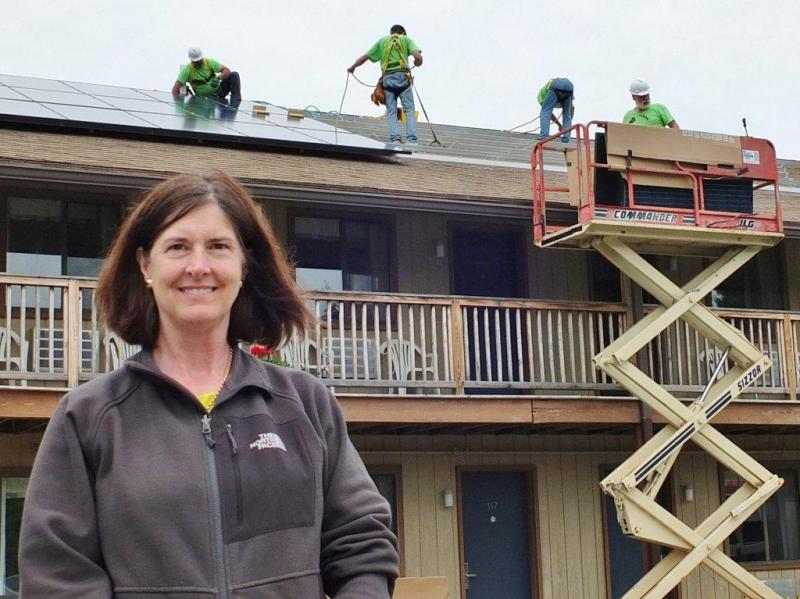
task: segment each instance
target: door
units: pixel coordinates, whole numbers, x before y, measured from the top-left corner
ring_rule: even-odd
[[[494,230],[463,228],[455,228],[451,230],[452,266],[452,292],[457,295],[500,297],[520,297],[523,278],[518,268],[520,248],[524,246],[520,239],[520,232],[517,228]]]
[[[643,546],[641,542],[624,534],[617,520],[617,512],[613,498],[608,495],[603,495],[604,501],[609,574],[610,599],[620,599],[644,574],[644,561]]]
[[[604,522],[609,579],[608,584],[608,599],[619,599],[640,580],[647,570],[648,545],[624,534],[617,520],[617,512],[613,497],[603,494]],[[670,474],[656,497],[657,504],[673,513],[670,491],[672,484]],[[655,547],[650,561],[663,559],[671,550],[666,547]],[[666,594],[665,599],[675,599],[679,597],[677,588]],[[605,478],[612,472],[612,468],[602,467],[601,478]]]
[[[463,555],[462,578],[463,597],[467,599],[532,599],[532,580],[529,476],[527,472],[462,472],[460,478]]]
[[[524,286],[524,275],[519,266],[525,264],[521,249],[525,247],[521,228],[506,228],[493,229],[451,228],[452,268],[452,292],[457,295],[509,298],[521,297]],[[505,321],[507,314],[504,308],[467,306],[464,321],[464,334],[470,348],[466,355],[467,379],[465,392],[469,394],[508,393],[508,388],[503,382],[521,380],[523,375],[520,371],[517,340],[518,334],[516,320],[512,317],[507,327]],[[490,386],[471,386],[469,382],[494,383]],[[510,360],[507,349],[510,345]]]

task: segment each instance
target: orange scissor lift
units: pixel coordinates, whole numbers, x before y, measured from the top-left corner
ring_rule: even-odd
[[[702,562],[747,597],[773,599],[780,597],[723,552],[720,545],[784,483],[712,426],[711,420],[771,366],[771,361],[740,332],[715,314],[700,301],[761,250],[778,244],[783,238],[775,149],[769,141],[763,139],[596,122],[571,126],[577,146],[566,149],[567,184],[549,184],[545,176],[545,156],[564,149],[550,145],[563,131],[536,144],[532,154],[534,244],[538,246],[595,249],[661,303],[593,358],[595,364],[663,417],[667,424],[599,484],[604,492],[613,497],[623,532],[637,539],[670,547],[672,551],[624,595],[623,599],[661,599]],[[702,393],[690,403],[682,402],[636,365],[636,354],[677,320],[683,320],[719,348],[723,356]],[[654,500],[683,445],[691,440],[743,480],[743,485],[694,530]],[[678,286],[645,259],[642,254],[692,255],[711,258],[711,264],[685,285]]]

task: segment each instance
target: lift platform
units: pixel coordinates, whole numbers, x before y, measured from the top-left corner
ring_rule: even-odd
[[[574,125],[575,148],[554,148],[548,145],[562,133],[536,144],[532,156],[534,240],[538,246],[589,248],[596,237],[617,236],[642,253],[661,253],[673,255],[718,255],[733,246],[771,247],[782,240],[782,218],[777,189],[777,169],[775,151],[771,143],[762,139],[598,122]],[[566,154],[567,185],[548,185],[545,178],[547,152],[562,151]]]
[[[553,145],[561,132],[536,144],[532,156],[534,242],[538,247],[594,248],[661,304],[594,357],[595,364],[665,419],[667,424],[600,483],[603,491],[613,497],[622,531],[636,539],[669,547],[673,550],[624,595],[623,599],[661,599],[696,567],[703,564],[749,598],[779,599],[778,595],[724,553],[720,545],[784,483],[712,426],[711,420],[771,367],[771,361],[737,329],[720,318],[702,303],[703,298],[763,249],[776,245],[783,237],[775,150],[768,140],[598,122],[572,126],[577,146],[566,150],[567,185],[551,185],[545,180],[546,155],[565,149]],[[723,355],[703,392],[687,406],[636,365],[636,354],[677,320],[683,320],[717,347]],[[743,480],[743,485],[694,530],[655,502],[656,496],[684,444],[691,440]],[[682,287],[677,285],[644,258],[644,254],[693,255],[712,258],[710,265]]]

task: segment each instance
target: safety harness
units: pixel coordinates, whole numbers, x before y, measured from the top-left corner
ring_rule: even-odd
[[[210,74],[206,78],[199,77],[199,69],[195,67],[193,62],[189,62],[189,70],[190,78],[189,83],[196,94],[198,86],[207,84],[217,77],[213,68],[209,65],[208,60],[204,58],[202,68],[208,70]]]
[[[401,39],[401,34],[392,34],[386,47],[381,61],[382,73],[382,80],[386,76],[392,50],[396,50],[399,61],[396,68],[393,68],[391,72],[403,71],[406,76],[404,84],[398,87],[389,87],[383,84],[383,88],[397,95],[399,95],[411,86],[412,81]]]
[[[546,92],[552,91],[556,96],[557,100],[556,107],[563,107],[563,102],[573,94],[573,92],[566,91],[554,89],[552,89],[552,83],[554,79],[551,78],[546,85]]]

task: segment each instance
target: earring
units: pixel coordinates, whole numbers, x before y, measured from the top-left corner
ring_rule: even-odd
[[[145,280],[146,287],[151,288],[152,286],[152,282],[153,282],[152,278],[147,277]]]

